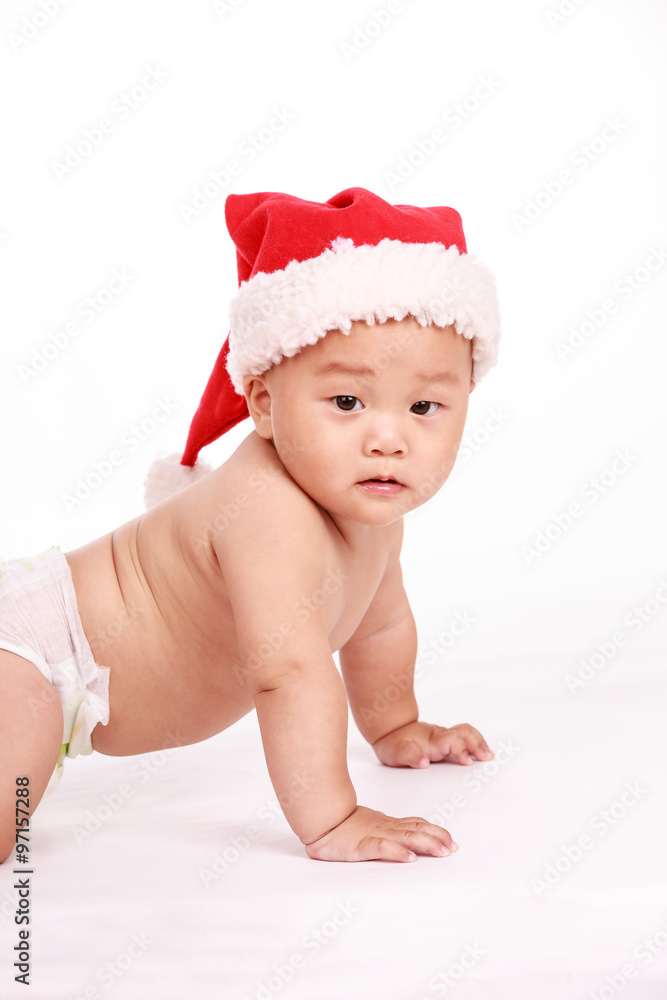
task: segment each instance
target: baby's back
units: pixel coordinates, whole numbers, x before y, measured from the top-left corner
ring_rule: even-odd
[[[66,555],[71,568],[82,624],[97,663],[110,667],[110,719],[107,727],[98,726],[93,736],[93,748],[104,753],[139,753],[165,746],[189,744],[221,731],[253,707],[245,685],[240,685],[233,672],[221,668],[235,657],[235,630],[223,579],[211,544],[214,532],[224,526],[217,509],[231,504],[222,470],[217,470],[205,481],[152,509],[101,538]],[[213,502],[211,490],[215,489],[219,497]]]

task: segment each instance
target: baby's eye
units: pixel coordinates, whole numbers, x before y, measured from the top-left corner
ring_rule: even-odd
[[[338,395],[332,398],[332,400],[339,409],[348,412],[360,409],[362,405],[360,400],[356,396],[342,395]],[[356,404],[359,404],[358,408]]]
[[[428,401],[419,401],[411,406],[411,411],[419,415],[431,415],[436,412],[440,405],[440,403]]]

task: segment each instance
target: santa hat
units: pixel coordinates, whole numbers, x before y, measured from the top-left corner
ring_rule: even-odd
[[[335,330],[349,333],[352,322],[382,323],[412,315],[421,325],[454,326],[458,333],[473,341],[473,380],[477,383],[497,362],[500,323],[494,279],[486,266],[468,253],[459,213],[452,208],[392,205],[362,187],[352,187],[320,203],[277,192],[228,195],[225,205],[226,225],[236,246],[239,290],[230,306],[230,331],[218,357],[190,428],[185,451],[179,462],[177,454],[153,463],[146,482],[145,502],[149,507],[208,473],[211,467],[197,461],[200,450],[249,415],[242,387],[244,375],[257,375]]]

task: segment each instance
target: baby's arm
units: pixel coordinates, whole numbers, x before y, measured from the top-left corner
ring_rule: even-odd
[[[310,598],[323,591],[325,539],[321,515],[305,495],[297,496],[293,485],[279,482],[272,487],[270,504],[258,496],[214,543],[233,609],[238,637],[240,662],[236,669],[242,683],[247,683],[253,695],[270,777],[286,818],[312,858],[352,861],[376,858],[405,861],[413,859],[412,851],[447,853],[452,841],[445,829],[415,818],[397,820],[358,805],[347,767],[347,702],[344,685],[329,650],[324,606],[317,606]]]
[[[419,714],[413,684],[417,647],[417,631],[403,584],[399,558],[402,536],[402,522],[389,557],[385,574],[371,605],[355,633],[340,652],[341,667],[353,716],[362,735],[373,746],[378,757],[383,763],[393,766],[427,767],[431,761],[453,758],[461,764],[472,764],[473,758],[489,760],[493,755],[480,733],[470,725],[463,724],[447,728],[418,721]]]
[[[292,829],[305,844],[343,821],[356,808],[356,796],[346,765],[347,705],[344,687],[330,653],[322,608],[309,599],[323,587],[323,530],[320,517],[309,499],[290,496],[295,489],[288,484],[273,484],[270,508],[265,496],[257,497],[216,541],[216,551],[227,586],[238,636],[239,662],[235,668],[240,683],[249,685],[256,708],[268,770],[277,796]]]

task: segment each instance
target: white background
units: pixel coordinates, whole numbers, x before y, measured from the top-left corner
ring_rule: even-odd
[[[557,3],[404,1],[379,31],[371,19],[389,4],[282,2],[91,2],[45,3],[3,3],[0,19],[1,68],[0,333],[1,512],[0,559],[28,555],[54,544],[71,549],[142,513],[142,480],[155,454],[179,451],[227,328],[227,306],[237,287],[235,253],[223,219],[226,193],[276,190],[323,202],[347,186],[364,185],[391,202],[454,206],[462,214],[469,250],[491,265],[497,280],[503,324],[500,363],[472,395],[465,453],[439,496],[407,518],[403,571],[421,636],[419,699],[444,724],[470,720],[493,742],[514,737],[531,744],[516,783],[475,814],[480,857],[501,823],[513,829],[510,846],[527,836],[531,862],[506,884],[530,893],[530,879],[585,829],[589,815],[621,794],[626,780],[645,780],[655,823],[665,822],[664,779],[651,770],[665,743],[656,732],[664,697],[667,597],[665,434],[665,291],[667,271],[665,7],[656,0],[591,0]],[[617,851],[637,850],[645,865],[628,876],[622,919],[612,932],[604,923],[605,893],[593,900],[594,942],[573,935],[571,968],[563,941],[542,952],[535,944],[504,962],[482,963],[456,987],[456,997],[587,997],[642,936],[664,926],[665,867],[648,832],[646,812],[615,831]],[[334,981],[315,966],[284,988],[283,996],[435,996],[427,980],[463,950],[456,944],[409,972],[340,954]],[[251,941],[265,943],[261,897],[246,912],[249,953],[235,971],[206,939],[198,996],[243,996],[279,956],[260,961]],[[195,753],[199,776],[213,752],[220,782],[225,784],[226,752],[244,746],[258,766],[238,780],[263,782],[259,800],[270,799],[253,719],[249,718],[178,764],[183,782]],[[61,790],[41,810],[48,831],[65,809],[87,811],[84,787],[110,771],[113,761],[71,762]],[[487,942],[505,919],[473,872],[462,869],[456,918],[473,929],[479,905],[490,919]],[[56,952],[42,959],[42,997],[74,996],[86,983],[75,933],[57,951],[72,973],[61,993],[51,984]],[[77,879],[77,852],[53,833],[44,844],[44,868],[66,866],[68,904],[77,909],[85,891]],[[144,965],[149,983],[163,964],[174,975],[172,996],[189,996],[167,928]],[[391,952],[417,931],[422,906],[433,935],[433,911],[414,888],[387,944]],[[565,681],[620,629],[627,640],[574,695]],[[231,158],[243,168],[187,222],[183,208]],[[404,775],[371,769],[367,780],[387,789],[377,808],[405,809]],[[104,289],[116,269],[132,279],[89,324],[77,310]],[[294,117],[251,161],[243,145],[268,125],[277,108]],[[65,156],[107,117],[114,127],[78,165],[62,170]],[[78,503],[66,499],[114,451],[123,457],[111,475]],[[437,127],[447,135],[399,184],[390,178]],[[311,862],[285,889],[313,902],[321,888]],[[138,964],[103,995],[146,995]],[[505,930],[513,941],[555,917],[542,907],[538,923],[524,911]],[[207,452],[208,461],[223,461],[250,429],[245,422]],[[130,113],[117,110],[151,69],[159,80]],[[570,928],[581,899],[573,872],[558,926]],[[565,359],[556,349],[590,318],[604,318]],[[110,868],[129,835],[121,824],[114,841],[98,850]],[[410,809],[423,816],[442,795],[434,788],[424,798],[413,791]],[[381,869],[381,893],[406,883],[403,870]],[[351,729],[351,761],[368,766],[367,747]],[[66,916],[56,878],[49,927]],[[647,981],[624,988],[628,1000],[653,998]],[[475,622],[457,639],[448,631],[458,612]],[[563,530],[555,522],[576,501],[582,514]],[[165,789],[154,781],[148,817],[160,808]],[[149,421],[161,399],[174,411],[158,424]],[[665,977],[665,954],[641,974]],[[61,332],[74,320],[80,332],[66,343]],[[341,876],[353,885],[361,866],[349,866]],[[644,608],[641,626],[628,623],[635,607]],[[367,904],[378,906],[372,885],[364,881]],[[557,189],[561,171],[568,169],[572,183]],[[302,856],[284,829],[293,861]]]

